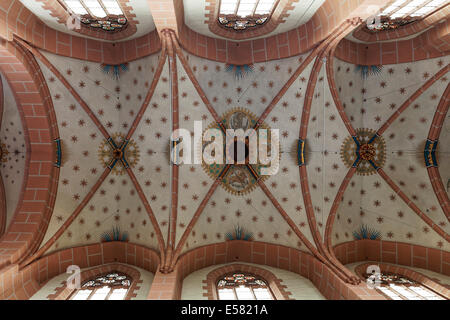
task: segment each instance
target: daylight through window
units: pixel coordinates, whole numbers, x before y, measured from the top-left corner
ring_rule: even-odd
[[[63,2],[70,11],[79,16],[81,22],[86,26],[96,29],[101,29],[107,31],[119,31],[123,29],[127,23],[127,20],[117,1],[118,0],[63,0]]]
[[[278,1],[276,0],[222,0],[220,4],[219,17],[219,24],[224,27],[236,30],[244,30],[262,25],[268,21]]]
[[[445,300],[444,298],[437,294],[433,291],[414,281],[410,279],[400,275],[389,273],[383,273],[379,275],[378,279],[376,275],[365,274],[366,279],[368,279],[371,283],[375,284],[377,280],[379,281],[378,286],[377,284],[376,289],[389,298],[393,300]]]
[[[447,0],[397,0],[392,2],[382,11],[377,15],[377,19],[373,19],[373,23],[367,23],[367,29],[373,32],[396,29],[399,27],[409,24],[422,18],[439,8],[447,2]]]
[[[221,300],[274,300],[273,296],[268,286],[264,280],[255,276],[241,273],[235,273],[224,277],[218,281],[217,285],[218,299]]]
[[[102,275],[95,278],[87,281],[82,285],[81,289],[77,290],[70,298],[72,300],[124,300],[127,294],[132,282],[130,278],[126,275],[121,273],[116,272],[112,272],[105,275]]]

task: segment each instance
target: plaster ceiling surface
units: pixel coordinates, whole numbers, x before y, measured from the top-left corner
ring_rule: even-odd
[[[99,148],[106,140],[80,105],[50,70],[39,62],[55,103],[55,110],[61,137],[63,154],[63,164],[60,171],[59,188],[53,214],[43,244],[57,231],[77,207],[105,170]],[[126,135],[145,97],[158,61],[158,55],[154,55],[128,63],[129,71],[121,75],[120,82],[102,71],[99,64],[59,56],[43,52],[47,58],[66,79],[93,111],[95,115],[113,138],[117,139],[118,135]],[[156,247],[156,237],[148,216],[127,173],[117,174],[112,172],[102,184],[93,197],[70,227],[54,245],[54,249],[60,249],[82,244],[97,243],[101,240],[101,235],[117,227],[128,233],[129,241],[151,247]],[[165,153],[171,128],[164,123],[163,118],[170,115],[163,108],[165,100],[161,97],[168,94],[168,71],[166,66],[154,97],[158,100],[159,108],[152,102],[143,118],[143,123],[148,132],[142,137],[140,127],[132,139],[138,145],[140,157],[134,166],[136,174],[150,200],[152,195],[157,194],[156,199],[151,203],[164,234],[167,235],[167,209],[162,210],[163,206],[170,207],[168,185],[161,185],[170,182],[168,160]],[[162,139],[157,139],[155,135],[160,135]],[[145,184],[147,180],[151,181],[150,185]],[[152,120],[148,125],[146,120]],[[124,86],[120,84],[131,84]]]
[[[189,64],[201,87],[220,117],[238,108],[243,109],[259,118],[266,108],[297,68],[307,54],[286,59],[254,64],[254,71],[244,78],[236,78],[232,72],[227,72],[223,64],[186,54],[189,60]],[[255,240],[281,244],[307,250],[282,218],[265,194],[257,186],[251,193],[244,195],[234,195],[219,187],[215,192],[195,228],[196,233],[188,239],[189,248],[223,240],[223,231],[230,232],[238,225],[252,233]],[[309,241],[314,243],[308,224],[301,193],[296,148],[301,115],[301,107],[313,62],[311,62],[264,121],[268,127],[279,130],[281,154],[279,170],[264,182],[281,206]],[[206,126],[214,120],[209,117]],[[179,218],[188,219],[188,215]],[[180,90],[181,95],[186,91]],[[176,232],[178,237],[181,230]],[[189,98],[191,94],[186,90]]]
[[[55,207],[42,246],[50,239],[77,208],[103,173],[107,163],[100,147],[106,142],[101,132],[71,93],[38,58],[53,100],[62,143],[63,158]],[[147,94],[158,64],[159,55],[155,54],[129,63],[127,69],[116,79],[105,73],[99,64],[41,52],[49,60],[86,103],[114,140],[127,134]],[[354,175],[339,207],[332,234],[334,244],[353,240],[353,233],[365,225],[379,232],[382,239],[416,244],[448,250],[449,244],[410,209],[378,174],[366,176]],[[397,118],[382,136],[385,140],[387,157],[383,169],[405,193],[435,224],[448,233],[448,222],[430,184],[423,159],[423,148],[436,108],[448,82],[448,74],[427,89],[416,101]],[[336,85],[346,113],[354,127],[376,130],[419,88],[450,61],[447,57],[404,64],[386,65],[379,74],[362,79],[355,66],[335,59],[334,65]],[[186,239],[180,253],[200,246],[224,241],[239,225],[256,240],[309,251],[261,188],[257,185],[246,194],[238,194],[219,184]],[[156,218],[158,228],[166,244],[172,204],[172,171],[169,160],[170,136],[172,132],[171,85],[169,66],[166,60],[154,93],[131,139],[137,155],[131,163],[132,170]],[[49,251],[101,242],[103,235],[117,227],[132,242],[158,250],[157,233],[139,196],[138,190],[126,172],[112,171],[69,227],[53,245]],[[312,101],[306,143],[308,185],[319,232],[323,236],[330,209],[348,169],[341,158],[341,147],[349,134],[340,117],[330,91],[324,65],[320,70]],[[253,71],[240,78],[222,63],[201,58],[183,51],[192,72],[218,116],[222,119],[228,114],[239,111],[254,119],[258,119],[308,54],[253,65]],[[314,243],[306,214],[297,159],[297,145],[306,91],[314,59],[295,80],[264,120],[264,125],[280,132],[280,166],[277,173],[264,179],[264,184],[286,214],[309,242]],[[179,166],[177,220],[175,246],[180,245],[180,241],[193,217],[215,180],[210,171],[200,164],[183,164]],[[182,64],[177,58],[180,127],[194,133],[194,121],[200,121],[204,130],[215,122],[201,99]],[[442,132],[439,154],[442,178],[449,179],[444,160],[448,158],[448,118]]]
[[[440,140],[438,157],[439,169],[440,175],[446,191],[450,194],[450,144],[446,142],[450,141],[450,113],[447,113],[441,132]]]
[[[137,31],[131,36],[114,42],[124,41],[134,39],[153,31],[156,28],[147,1],[137,0],[129,0],[127,4],[128,6],[132,7],[131,13],[137,16],[133,19],[138,22],[136,25]],[[52,16],[50,11],[44,8],[44,3],[39,0],[20,0],[21,3],[49,27],[58,31],[81,37],[95,39],[95,38],[84,35],[69,29],[65,23],[60,23],[57,17]],[[107,42],[107,40],[102,40]]]
[[[292,4],[294,8],[288,12],[289,16],[283,20],[285,21],[279,24],[274,31],[260,37],[256,37],[253,39],[263,38],[271,36],[291,30],[309,21],[315,13],[326,0],[303,0],[301,1],[297,1]],[[183,0],[184,8],[184,20],[186,25],[191,29],[201,34],[215,38],[226,39],[217,35],[209,30],[208,24],[206,16],[209,14],[209,10],[206,10],[206,7],[210,1],[204,0]]]
[[[25,140],[25,133],[23,128],[22,121],[16,102],[14,95],[5,77],[0,74],[3,87],[3,112],[0,127],[0,142],[2,150],[0,164],[0,171],[5,191],[6,205],[6,226],[8,226],[13,217],[20,199],[26,163],[26,156],[27,148]]]
[[[447,86],[450,74],[448,73],[421,94],[418,99],[397,118],[382,135],[386,144],[386,160],[383,169],[417,207],[437,225],[448,233],[450,228],[446,217],[433,190],[424,162],[424,147],[437,106]],[[449,244],[416,215],[378,174],[367,176],[354,176],[344,196],[344,200],[339,208],[333,237],[336,244],[350,240],[353,232],[358,230],[362,224],[366,225],[379,232],[383,239],[402,242],[408,242],[448,250]],[[365,128],[377,131],[399,107],[430,78],[450,62],[449,56],[445,57],[395,65],[385,65],[379,74],[370,76],[366,79],[362,79],[356,66],[337,60],[335,64],[336,84],[346,112],[355,128]],[[445,185],[448,179],[448,135],[444,125],[439,141],[442,148],[438,152],[440,171]]]
[[[318,76],[318,80],[313,97],[309,119],[308,130],[306,144],[307,145],[306,166],[310,193],[316,220],[318,225],[319,232],[324,236],[324,232],[330,210],[339,188],[341,182],[348,171],[340,158],[340,147],[349,134],[337,110],[329,88],[325,64],[321,69]]]

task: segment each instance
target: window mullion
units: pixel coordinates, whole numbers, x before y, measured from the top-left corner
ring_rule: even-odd
[[[260,0],[257,0],[255,3],[253,10],[252,9],[252,14],[250,15],[254,16],[257,8],[259,4]]]
[[[82,5],[91,17],[95,17],[92,13],[89,8],[84,2],[83,0],[79,0]]]
[[[250,286],[249,288],[253,296],[255,301],[258,300],[254,292],[253,287]]]
[[[241,0],[238,0],[237,5],[236,4],[234,15],[236,16],[239,9]]]
[[[105,5],[104,5],[102,0],[98,0],[98,2],[107,15],[108,16],[110,16],[110,14],[108,10],[106,9]]]
[[[91,300],[92,297],[97,290],[99,288],[95,288],[95,290],[94,288],[86,299],[87,300]]]
[[[387,286],[388,289],[396,295],[400,297],[403,300],[407,300],[407,298],[405,297],[397,291],[390,286]]]
[[[409,286],[404,286],[404,289],[419,297],[422,300],[426,300],[425,297],[424,297],[418,293],[410,289]]]
[[[239,300],[239,298],[236,291],[236,287],[234,285],[233,290],[233,292],[235,296],[236,300]]]
[[[409,16],[416,11],[417,11],[424,7],[433,1],[434,0],[429,0],[425,2],[415,8],[406,14],[405,16]]]
[[[406,2],[401,5],[396,9],[390,12],[389,15],[390,16],[391,16],[400,10],[412,1],[413,0],[410,0]]]
[[[113,288],[110,287],[110,290],[106,296],[104,300],[109,300],[110,297],[113,292]]]
[[[407,298],[407,297],[403,295],[399,292],[390,286],[389,285],[389,289],[394,292],[394,293],[400,297],[404,300],[409,300],[409,298]]]

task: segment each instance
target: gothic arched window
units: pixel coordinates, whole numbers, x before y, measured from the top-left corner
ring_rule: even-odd
[[[99,30],[111,31],[119,31],[125,28],[127,24],[127,20],[117,0],[60,0],[63,5],[71,12],[78,16],[81,22],[84,26]]]
[[[219,300],[274,300],[274,297],[270,289],[265,280],[253,275],[241,273],[235,273],[224,276],[217,283],[217,294]]]
[[[106,274],[100,275],[84,282],[79,289],[74,292],[69,299],[72,300],[124,300],[131,286],[132,280],[129,276],[123,273],[113,271]]]
[[[447,0],[394,0],[378,15],[378,22],[375,18],[373,24],[368,24],[367,27],[370,31],[375,32],[379,31],[397,29],[397,28],[418,20],[430,14],[439,8],[447,2]]]
[[[220,3],[218,19],[219,25],[225,28],[237,30],[237,31],[255,28],[264,24],[269,20],[279,0],[221,0]]]
[[[371,284],[381,293],[390,299],[395,300],[445,300],[445,298],[419,283],[404,276],[392,273],[384,273],[378,274],[369,274],[365,273],[364,276],[368,281]]]

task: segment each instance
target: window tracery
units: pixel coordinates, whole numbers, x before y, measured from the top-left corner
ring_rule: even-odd
[[[61,0],[67,9],[78,16],[83,26],[93,29],[102,30],[110,32],[121,31],[126,27],[128,22],[117,0]]]
[[[72,300],[124,300],[131,286],[132,280],[129,276],[123,273],[113,271],[106,274],[101,275],[86,281],[82,284],[81,288],[73,293],[69,299]]]
[[[377,290],[390,299],[395,300],[445,300],[444,298],[421,284],[402,275],[391,273],[369,274],[365,273],[364,276],[370,284],[374,285]]]
[[[275,300],[267,284],[263,279],[253,275],[241,273],[235,273],[224,276],[217,283],[218,300]]]
[[[238,31],[242,31],[264,25],[270,18],[278,2],[277,0],[222,0],[220,4],[218,19],[218,22],[221,27]]]
[[[393,30],[419,20],[436,10],[446,3],[447,0],[397,0],[392,2],[374,19],[374,23],[370,23],[366,25],[367,29],[372,32],[376,32],[388,30]]]

